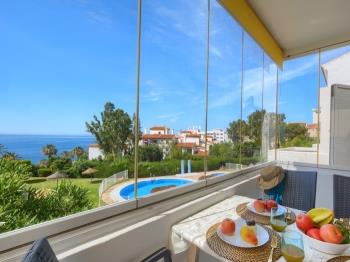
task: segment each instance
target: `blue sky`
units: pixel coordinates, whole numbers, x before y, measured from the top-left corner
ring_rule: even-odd
[[[132,115],[135,109],[135,98],[137,2],[129,0],[116,1],[78,0],[22,1],[1,1],[0,16],[0,71],[2,75],[0,79],[1,100],[0,107],[0,133],[15,134],[85,134],[85,122],[101,112],[106,101],[110,101]],[[143,129],[158,124],[166,125],[178,131],[195,125],[204,126],[206,22],[207,16],[206,1],[171,0],[143,0],[143,9],[140,108],[141,125]],[[212,1],[211,38],[209,80],[209,128],[226,128],[229,122],[240,117],[241,59],[241,28],[216,2]],[[317,106],[317,55],[313,55],[285,63],[281,78],[280,111],[286,113],[288,121],[311,122],[311,109]],[[244,57],[243,118],[262,106],[271,112],[275,109],[276,67],[266,55],[264,68],[262,62],[263,52],[249,36],[245,34]],[[348,50],[348,47],[322,53],[322,61],[326,61]],[[265,83],[262,92],[262,72],[263,68]]]

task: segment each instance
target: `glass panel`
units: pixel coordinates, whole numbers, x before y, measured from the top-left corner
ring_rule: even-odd
[[[131,131],[131,121],[135,106],[136,15],[137,1],[99,1],[95,3],[88,1],[47,1],[43,2],[31,1],[7,1],[1,3],[0,16],[0,29],[2,37],[0,44],[0,69],[2,73],[0,80],[1,92],[0,115],[1,122],[0,129],[0,158],[0,232],[7,231],[100,206],[99,205],[99,188],[103,178],[128,169],[131,144],[129,138]],[[93,117],[101,118],[99,113],[107,108],[106,118],[101,127]],[[107,190],[110,185],[122,181],[128,177],[119,176],[116,180],[110,180],[102,190]],[[101,202],[113,203],[113,193],[103,195]],[[97,132],[98,138],[87,131],[86,122],[95,121],[94,127],[88,128],[92,133]],[[53,179],[46,180],[46,177],[53,174]]]
[[[264,81],[263,86],[263,110],[264,116],[262,126],[262,152],[261,161],[271,161],[275,160],[276,136],[276,123],[277,119],[276,112],[276,103],[277,81],[277,66],[265,53],[264,58],[264,73],[263,77]]]
[[[263,51],[249,35],[245,32],[244,36],[243,59],[243,72],[242,117],[242,141],[241,154],[242,164],[247,165],[254,164],[262,161],[261,156],[262,128],[262,124],[264,117],[262,100],[263,98],[262,91],[263,93]]]
[[[321,51],[321,57],[320,61],[321,67],[320,102],[319,119],[320,129],[319,163],[332,166],[350,168],[349,159],[350,139],[349,135],[350,131],[349,121],[350,117],[350,80],[349,76],[350,54],[350,46],[344,46],[329,50]]]
[[[277,151],[277,159],[283,161],[317,163],[317,132],[315,133],[313,128],[317,127],[318,89],[318,54],[313,54],[291,60],[285,61],[283,70],[280,75],[279,98],[279,108],[278,110],[281,115],[279,118],[279,136],[280,134],[279,148]]]
[[[142,19],[142,39],[140,105],[140,119],[142,135],[139,153],[139,183],[138,198],[148,196],[152,193],[195,183],[197,181],[204,178],[204,151],[205,101],[205,72],[207,28],[208,13],[206,0],[189,1],[185,0],[178,1],[146,0],[143,2]]]
[[[240,167],[240,132],[241,98],[241,62],[242,40],[242,29],[238,24],[217,1],[212,1],[211,18],[210,64],[209,65],[209,119],[208,123],[209,165],[209,170],[208,177],[215,177],[227,172],[232,172]]]

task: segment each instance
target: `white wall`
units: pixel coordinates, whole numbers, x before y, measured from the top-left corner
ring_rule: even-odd
[[[102,157],[103,159],[104,156],[100,148],[96,147],[89,147],[88,152],[88,156],[89,160],[98,159],[100,157]]]

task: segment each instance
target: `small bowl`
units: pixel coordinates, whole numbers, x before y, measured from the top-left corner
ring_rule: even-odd
[[[307,235],[302,231],[299,229],[298,229],[304,237],[305,241],[309,246],[310,247],[318,251],[332,255],[339,255],[345,252],[350,246],[350,244],[336,244],[325,242],[312,238]]]

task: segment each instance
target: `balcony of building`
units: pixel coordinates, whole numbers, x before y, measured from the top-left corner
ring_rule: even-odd
[[[257,183],[262,170],[269,166],[281,166],[287,177],[298,176],[298,182],[284,191],[294,195],[302,187],[306,203],[289,207],[305,211],[314,207],[323,207],[334,210],[337,217],[350,217],[349,188],[339,186],[338,179],[350,180],[350,91],[349,19],[347,13],[350,7],[348,1],[336,0],[288,1],[268,0],[228,1],[202,0],[194,1],[187,13],[176,12],[160,1],[156,7],[149,1],[137,0],[127,14],[135,19],[134,24],[127,30],[133,30],[136,53],[130,52],[136,62],[135,124],[141,119],[152,118],[157,108],[165,111],[154,120],[167,119],[166,126],[148,127],[150,131],[135,136],[128,143],[128,149],[135,147],[137,154],[131,154],[135,164],[132,168],[133,177],[129,180],[128,171],[122,172],[100,192],[101,206],[92,209],[6,232],[0,233],[0,261],[20,261],[35,240],[47,237],[59,261],[68,262],[91,261],[140,261],[161,247],[171,249],[173,261],[188,261],[193,250],[187,247],[175,248],[172,227],[181,221],[234,196],[240,196],[256,199],[264,193]],[[193,53],[193,60],[200,61],[198,65],[188,65],[168,50],[172,38],[166,39],[163,47],[158,50],[162,54],[157,68],[152,57],[153,51],[147,54],[147,46],[161,42],[168,22],[181,32],[188,25],[191,30],[185,34],[191,41],[176,42],[180,54],[187,59],[194,49],[185,50],[190,44],[204,52]],[[142,79],[142,75],[165,74],[167,65],[173,64],[186,76],[185,80],[169,90],[170,95],[162,89],[156,88],[146,93],[155,83]],[[141,158],[139,149],[149,145],[162,145],[159,166],[167,170],[160,175]],[[150,193],[134,190],[141,184],[151,180],[174,179],[184,184],[166,187],[161,186]],[[204,130],[197,128],[182,129],[176,134],[168,125],[179,119],[184,122],[191,115],[196,120],[203,121]],[[202,77],[203,92],[192,92],[190,79]],[[185,159],[177,159],[176,166],[164,162],[173,149]],[[212,124],[222,117],[226,121],[231,133]],[[105,158],[99,146],[94,144],[91,148],[95,157]],[[218,261],[203,252],[197,255],[198,261]],[[213,150],[224,144],[230,145],[228,151]],[[304,175],[309,187],[304,187],[300,175]],[[95,22],[109,22],[94,15]],[[150,24],[157,25],[157,31],[152,33]],[[194,23],[185,25],[179,23],[183,19]],[[177,72],[159,79],[172,78]],[[180,112],[181,107],[176,107],[182,103],[185,110]],[[176,113],[168,111],[172,107],[176,108]],[[299,77],[307,75],[305,82]],[[218,111],[217,107],[223,107],[223,111]],[[187,20],[193,14],[194,20]],[[189,104],[192,111],[186,109]]]

